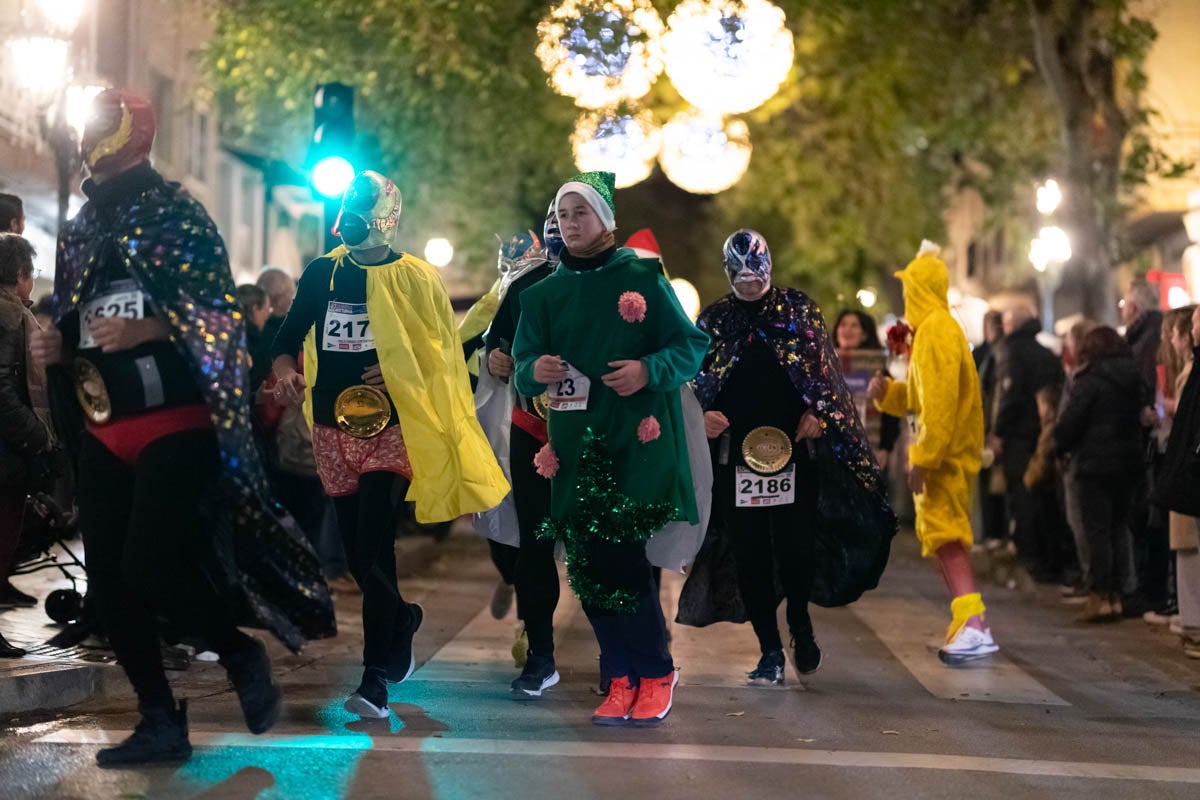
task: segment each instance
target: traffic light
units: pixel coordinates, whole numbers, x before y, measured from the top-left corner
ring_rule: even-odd
[[[355,173],[354,150],[355,129],[353,108],[354,100],[354,88],[348,85],[335,82],[318,85],[314,95],[314,126],[308,157],[313,187],[318,194],[326,198],[340,198],[353,179]]]

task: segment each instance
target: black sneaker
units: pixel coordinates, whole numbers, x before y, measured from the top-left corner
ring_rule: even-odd
[[[387,680],[385,670],[369,667],[364,669],[363,677],[357,690],[348,698],[343,707],[348,711],[365,719],[387,719],[390,715],[388,704]]]
[[[133,766],[156,763],[180,763],[188,760],[192,754],[192,748],[188,740],[187,711],[187,700],[181,700],[176,708],[142,710],[142,717],[131,736],[116,746],[100,750],[95,757],[99,767]]]
[[[0,658],[20,658],[26,655],[25,650],[10,643],[0,633]]]
[[[19,590],[9,581],[5,581],[0,587],[0,607],[21,608],[30,608],[38,606],[38,599]]]
[[[544,657],[530,653],[520,676],[513,680],[511,684],[511,693],[514,699],[524,700],[541,697],[543,691],[557,684],[561,678],[556,669],[555,662],[552,657]]]
[[[281,690],[272,677],[270,661],[263,643],[256,638],[250,637],[251,642],[245,649],[220,659],[237,693],[247,727],[253,734],[264,734],[277,722],[282,706]]]
[[[387,681],[394,683],[401,683],[411,676],[415,668],[415,657],[413,649],[413,640],[423,621],[423,607],[416,603],[409,603],[408,607],[410,611],[408,624],[397,630],[392,645],[392,651],[388,660],[387,675]]]
[[[814,634],[810,631],[797,637],[794,633],[791,642],[793,650],[793,665],[800,676],[814,674],[820,667],[822,660],[822,653],[815,640]]]
[[[785,658],[782,650],[771,650],[762,654],[757,666],[748,676],[748,683],[758,685],[782,685],[784,681],[784,674]]]

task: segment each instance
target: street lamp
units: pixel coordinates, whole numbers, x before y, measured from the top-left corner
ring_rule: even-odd
[[[21,87],[43,100],[61,89],[67,83],[69,74],[69,42],[63,39],[46,36],[25,36],[11,41],[12,55],[13,62],[17,69],[17,78]]]
[[[877,291],[872,288],[868,287],[859,290],[856,294],[856,298],[863,307],[868,309],[874,307],[878,298]]]
[[[82,16],[85,6],[85,0],[37,0],[44,19],[49,27],[69,34],[75,30]]]
[[[1039,213],[1045,216],[1053,214],[1061,203],[1063,196],[1058,183],[1053,179],[1048,179],[1036,189],[1036,205]]]

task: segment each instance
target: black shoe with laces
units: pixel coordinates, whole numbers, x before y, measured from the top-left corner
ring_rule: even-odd
[[[800,676],[809,675],[816,672],[822,663],[822,652],[817,644],[813,633],[810,631],[800,635],[793,634],[791,643],[793,650],[793,665]]]
[[[187,700],[179,701],[178,708],[141,709],[142,717],[131,736],[116,746],[100,750],[95,757],[99,767],[133,766],[156,763],[179,763],[188,760],[192,754],[192,748],[188,739]]]
[[[757,666],[748,676],[748,682],[757,685],[780,685],[784,683],[784,674],[785,658],[782,650],[771,650],[762,654]]]
[[[528,656],[521,675],[511,682],[511,693],[514,698],[522,700],[540,698],[544,690],[558,684],[560,677],[553,658],[539,656],[531,652]]]
[[[392,649],[388,659],[387,672],[387,681],[394,683],[402,683],[411,675],[415,668],[415,657],[413,649],[413,640],[423,621],[423,607],[416,603],[408,603],[409,615],[407,623],[402,627],[398,628],[393,638]]]
[[[266,733],[277,722],[282,706],[281,690],[272,677],[270,661],[263,643],[255,638],[249,637],[251,643],[245,649],[221,658],[220,662],[225,668],[238,696],[247,728],[254,734]]]
[[[344,704],[346,710],[365,719],[387,719],[390,715],[390,710],[388,706],[388,696],[386,671],[380,668],[366,667],[360,685]]]

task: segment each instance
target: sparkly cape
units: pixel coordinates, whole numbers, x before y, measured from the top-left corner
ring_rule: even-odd
[[[704,410],[711,409],[746,344],[758,339],[765,342],[797,390],[819,418],[824,432],[815,449],[821,477],[818,500],[819,517],[813,521],[814,555],[817,560],[811,600],[822,606],[846,605],[876,586],[884,569],[897,525],[877,463],[841,372],[840,362],[818,305],[799,290],[771,288],[761,313],[753,321],[730,294],[706,308],[696,325],[711,335],[713,341],[696,381],[696,394]],[[714,523],[688,583],[680,600],[680,621],[700,626],[718,620],[743,621],[735,586],[728,585],[734,574],[711,561],[723,550],[720,526]]]
[[[295,653],[306,639],[335,635],[336,629],[331,598],[314,552],[270,495],[263,466],[252,438],[245,329],[223,241],[204,208],[177,184],[156,181],[101,210],[90,200],[64,228],[58,242],[53,314],[56,323],[75,312],[92,270],[108,257],[119,256],[159,316],[171,326],[171,340],[188,365],[206,401],[219,444],[222,470],[216,494],[201,512],[216,544],[218,563],[212,566],[213,578],[236,589],[239,614],[247,625],[267,628]]]

